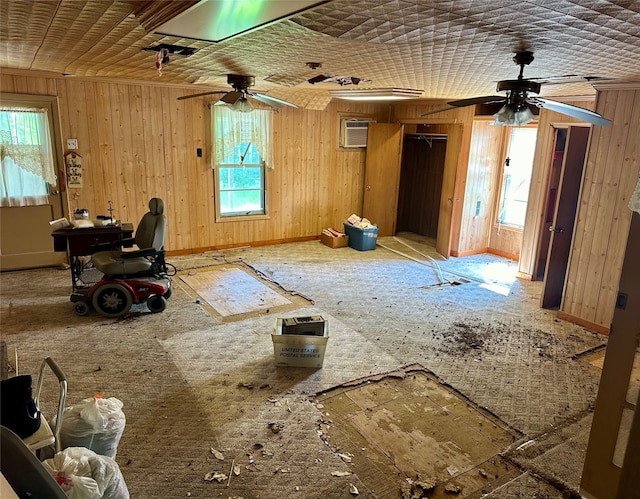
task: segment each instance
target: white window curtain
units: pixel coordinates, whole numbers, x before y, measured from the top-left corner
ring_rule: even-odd
[[[0,206],[26,206],[48,204],[48,185],[57,185],[50,133],[48,110],[44,108],[25,108],[0,106]]]
[[[243,112],[235,111],[224,105],[211,105],[212,131],[213,159],[213,166],[220,166],[234,156],[234,152],[241,143],[251,143],[256,147],[267,168],[273,168],[272,129],[272,110],[256,109],[250,112]]]

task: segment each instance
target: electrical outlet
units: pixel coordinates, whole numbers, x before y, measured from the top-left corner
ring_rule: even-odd
[[[78,148],[78,140],[74,138],[75,139],[67,139],[66,141],[68,151],[69,150],[77,150]]]

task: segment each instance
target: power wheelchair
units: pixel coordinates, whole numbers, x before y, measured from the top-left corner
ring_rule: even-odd
[[[87,315],[92,308],[105,317],[120,317],[128,313],[133,304],[145,303],[152,314],[164,311],[172,292],[171,283],[171,276],[175,274],[175,268],[165,261],[164,243],[166,227],[166,217],[164,213],[164,204],[161,198],[152,198],[149,202],[149,211],[142,218],[136,230],[134,238],[124,239],[111,243],[94,245],[91,261],[94,267],[104,275],[100,280],[87,289],[77,289],[71,296],[71,302],[75,303],[74,310],[79,315]],[[137,250],[123,251],[122,247],[137,245]],[[168,270],[171,266],[173,273]]]

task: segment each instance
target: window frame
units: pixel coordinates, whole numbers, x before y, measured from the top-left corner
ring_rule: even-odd
[[[258,165],[252,164],[239,165],[237,164],[227,164],[215,165],[213,168],[214,176],[215,216],[215,222],[222,222],[256,220],[265,220],[270,219],[268,212],[268,174],[269,170],[264,163]],[[226,215],[221,212],[221,206],[222,192],[220,188],[220,180],[221,176],[220,169],[232,167],[236,168],[249,167],[255,167],[260,165],[262,172],[262,187],[264,207],[264,213],[255,212],[247,214],[232,214]]]
[[[64,166],[64,152],[62,146],[62,135],[58,102],[58,97],[50,95],[22,94],[8,92],[2,94],[2,98],[3,104],[27,107],[47,107],[49,111],[49,124],[52,143],[52,151],[54,164],[56,169],[57,181],[56,185],[50,185],[49,194],[49,204],[52,208],[52,215],[54,219],[60,218],[70,212],[68,196],[64,194],[66,187],[66,174]]]
[[[215,104],[211,104],[211,132],[209,135],[211,138],[211,165],[213,173],[214,193],[215,223],[226,222],[232,222],[258,220],[269,220],[269,197],[270,173],[273,169],[273,165],[269,165],[266,159],[261,157],[262,161],[260,164],[246,163],[241,164],[231,163],[216,164],[215,155],[216,146],[214,134],[215,134],[214,115]],[[221,202],[223,194],[220,183],[221,179],[221,173],[219,169],[233,167],[233,168],[252,167],[257,166],[261,168],[262,179],[263,213],[257,212],[227,214],[223,214],[221,208]],[[273,124],[271,124],[271,131],[270,135],[267,139],[271,142],[271,149],[273,149]]]
[[[519,128],[534,129],[538,132],[538,123],[535,121],[526,125],[515,127],[505,126],[503,132],[502,138],[501,155],[502,160],[498,169],[498,185],[497,196],[495,197],[494,214],[493,218],[494,222],[494,226],[520,232],[524,231],[526,221],[526,217],[522,225],[503,222],[499,219],[501,211],[506,179],[505,172],[506,167],[505,162],[508,155],[511,141],[511,136],[513,128]],[[534,167],[536,145],[534,148],[534,157],[532,158],[531,173],[533,177],[533,165]],[[529,194],[527,197],[527,206],[529,204]],[[536,132],[536,143],[538,139],[538,135]],[[530,184],[529,193],[531,192],[531,186]],[[526,215],[526,207],[525,212]]]

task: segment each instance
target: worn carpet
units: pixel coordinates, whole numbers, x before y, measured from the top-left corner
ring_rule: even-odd
[[[350,484],[358,488],[360,497],[377,497],[358,476],[356,463],[347,463],[320,437],[327,414],[317,407],[316,394],[344,384],[418,364],[523,436],[507,450],[513,453],[520,443],[576,423],[589,415],[594,402],[600,373],[597,367],[577,361],[576,355],[606,344],[606,338],[555,318],[555,313],[538,308],[541,285],[493,275],[489,268],[514,269],[514,264],[497,256],[483,255],[438,262],[440,271],[419,255],[414,260],[382,248],[362,253],[349,248],[333,249],[311,242],[231,250],[169,259],[179,269],[174,292],[164,313],[152,314],[142,305],[121,319],[75,315],[69,299],[69,270],[47,269],[3,273],[0,280],[2,336],[9,347],[18,349],[22,373],[35,373],[43,356],[53,356],[65,371],[69,381],[68,406],[100,391],[123,400],[127,423],[116,457],[132,497],[351,498]],[[264,309],[229,322],[209,311],[180,280],[195,268],[240,264],[252,278],[277,284],[271,288],[285,298],[306,297],[282,313]],[[331,322],[323,369],[274,367],[271,335],[277,317],[321,315]],[[566,479],[560,469],[549,481],[536,472],[539,467],[533,458],[520,461],[517,478],[490,491],[491,497],[562,497],[563,490],[576,488],[574,473]],[[48,379],[44,393],[45,411],[52,411],[58,391]],[[582,448],[576,445],[567,451],[576,463],[583,459]],[[480,285],[489,282],[508,288],[507,295]],[[414,241],[425,255],[430,244]],[[402,497],[402,491],[395,490],[385,497]]]

